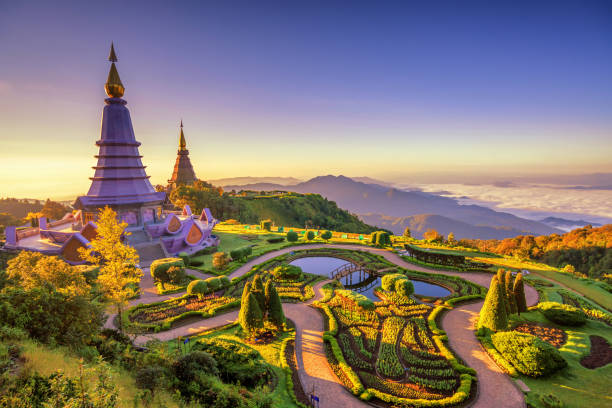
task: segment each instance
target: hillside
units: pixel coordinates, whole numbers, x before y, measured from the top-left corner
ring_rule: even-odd
[[[318,193],[354,214],[380,214],[386,217],[405,217],[426,214],[438,215],[457,222],[468,224],[473,227],[490,227],[485,229],[463,227],[466,233],[465,237],[486,239],[496,237],[505,237],[526,234],[540,235],[564,232],[559,229],[534,221],[521,218],[508,213],[500,212],[478,205],[460,205],[456,200],[429,193],[414,191],[405,191],[373,183],[360,182],[344,176],[323,176],[290,186],[275,185],[270,183],[241,186],[226,186],[226,190],[233,189],[237,191],[242,189],[257,190],[285,190],[303,193]],[[398,224],[401,220],[394,221],[387,219],[382,221]],[[422,228],[427,229],[436,227],[424,224]]]
[[[171,192],[170,199],[175,206],[181,207],[188,203],[194,212],[201,212],[204,207],[210,208],[214,216],[221,220],[235,219],[242,223],[257,223],[263,219],[271,219],[275,224],[291,227],[316,227],[352,233],[369,233],[377,229],[372,226],[368,225],[352,214],[345,210],[338,207],[335,202],[329,200],[318,194],[300,194],[292,193],[288,194],[262,195],[256,193],[242,194],[237,195],[225,192],[220,194],[219,190],[196,185],[197,186],[182,186]]]
[[[446,236],[451,232],[457,237],[480,237],[483,239],[501,239],[509,237],[513,237],[522,233],[522,231],[516,229],[504,227],[479,226],[470,224],[439,215],[431,214],[423,214],[404,217],[395,217],[369,213],[370,214],[360,214],[359,218],[371,225],[376,225],[389,230],[398,235],[402,234],[406,227],[410,228],[412,236],[419,239],[423,238],[423,234],[429,229],[433,229]]]

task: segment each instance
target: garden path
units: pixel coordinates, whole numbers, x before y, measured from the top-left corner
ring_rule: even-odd
[[[475,320],[483,302],[479,301],[473,303],[457,306],[443,316],[442,327],[448,334],[450,346],[455,353],[477,372],[479,386],[478,394],[471,406],[478,407],[525,407],[524,396],[513,382],[489,357],[480,344],[473,331]],[[324,329],[323,318],[319,312],[308,305],[313,301],[321,297],[320,287],[327,282],[319,282],[315,287],[316,297],[309,302],[293,304],[282,304],[286,314],[296,325],[296,353],[300,380],[304,389],[307,393],[315,386],[316,393],[322,396],[322,408],[330,406],[357,407],[364,407],[369,405],[352,396],[334,375],[328,365],[323,346],[322,333]],[[229,279],[244,275],[254,266],[280,255],[300,249],[335,248],[365,251],[381,255],[390,262],[405,268],[430,273],[458,276],[488,288],[492,274],[476,272],[461,272],[433,269],[410,263],[404,260],[396,254],[386,250],[358,245],[334,244],[314,244],[286,248],[267,253],[246,263],[228,275]],[[179,337],[188,336],[233,322],[238,317],[238,311],[231,311],[221,315],[180,326],[164,332],[136,337],[136,344],[142,344],[153,338],[164,341]],[[538,302],[538,292],[533,288],[525,284],[526,297],[529,306]],[[180,296],[185,293],[145,298],[157,301]],[[141,285],[145,293],[148,285],[154,286],[152,281],[145,280],[147,273]],[[106,327],[114,327],[112,315],[107,322]],[[144,303],[141,298],[133,302]],[[328,405],[325,401],[334,401]]]

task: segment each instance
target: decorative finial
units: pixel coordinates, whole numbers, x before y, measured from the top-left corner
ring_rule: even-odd
[[[186,142],[183,130],[183,125],[182,120],[181,118],[180,127],[179,148],[179,151],[185,151],[186,149]]]
[[[108,59],[109,61],[113,62],[117,62],[118,60],[114,49],[114,45],[112,41],[111,43],[111,47],[110,52]]]
[[[121,98],[124,94],[125,89],[121,81],[117,70],[115,64],[117,60],[116,54],[114,50],[114,45],[112,42],[109,57],[109,61],[111,61],[111,66],[106,84],[105,85],[105,90],[107,95],[112,98]]]

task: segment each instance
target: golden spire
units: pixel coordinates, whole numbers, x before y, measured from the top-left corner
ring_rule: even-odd
[[[181,118],[180,126],[180,130],[179,147],[179,151],[185,151],[186,149],[186,142],[185,137],[183,131],[183,125],[182,120]]]
[[[111,47],[109,56],[108,60],[112,62],[107,81],[105,85],[105,90],[107,95],[112,98],[113,97],[119,98],[123,96],[125,89],[121,81],[117,70],[115,64],[117,61],[117,57],[115,52],[113,43],[111,43]]]

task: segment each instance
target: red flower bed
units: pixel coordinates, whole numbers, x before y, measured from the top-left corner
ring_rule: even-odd
[[[562,329],[550,327],[543,326],[533,323],[523,323],[514,328],[515,332],[516,331],[532,335],[538,337],[543,340],[549,343],[553,346],[557,348],[561,347],[567,340],[567,334]]]

